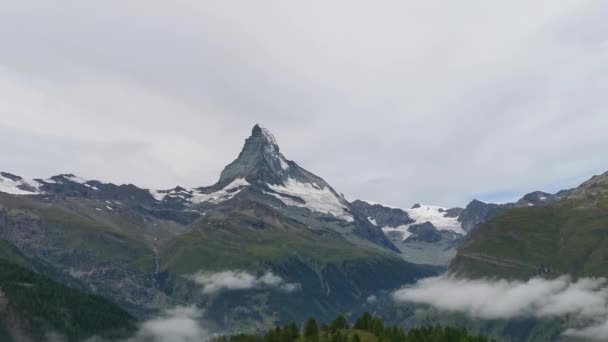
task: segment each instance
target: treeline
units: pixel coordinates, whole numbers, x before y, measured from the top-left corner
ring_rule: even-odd
[[[300,328],[296,323],[292,323],[274,328],[261,335],[255,335],[241,334],[216,338],[216,342],[292,342],[296,341],[317,342],[442,342],[488,342],[493,340],[480,336],[472,336],[465,329],[436,326],[412,329],[406,332],[402,328],[394,326],[386,326],[380,317],[374,317],[366,312],[356,320],[354,324],[350,326],[345,316],[341,315],[329,324],[318,325],[315,319],[311,318]]]

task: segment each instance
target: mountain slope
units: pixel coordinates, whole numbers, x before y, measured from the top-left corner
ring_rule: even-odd
[[[552,194],[540,191],[536,191],[526,194],[516,202],[502,204],[486,203],[475,199],[469,203],[466,207],[458,216],[458,220],[461,224],[462,228],[467,232],[472,231],[476,226],[485,222],[497,216],[502,213],[514,208],[541,206],[548,205],[560,200],[565,197],[573,191],[573,189],[559,191],[556,194]]]
[[[66,283],[76,282],[88,290],[110,299],[138,318],[146,318],[177,305],[196,305],[205,310],[207,319],[220,328],[258,329],[284,319],[301,320],[307,316],[330,317],[341,311],[354,311],[370,296],[440,272],[442,268],[408,263],[399,256],[399,251],[378,226],[372,224],[325,181],[285,158],[271,133],[256,124],[237,159],[225,168],[216,184],[205,187],[158,190],[141,189],[133,185],[115,185],[66,174],[44,179],[27,180],[11,174],[2,174],[0,192],[0,238],[11,242],[28,258],[41,261],[59,273],[52,277]],[[262,285],[209,293],[196,280],[197,274],[243,274],[247,277],[270,277],[266,281],[284,281],[290,290],[300,291],[298,296]]]
[[[416,204],[412,208],[406,209],[395,208],[376,203],[372,203],[365,201],[357,200],[352,203],[353,208],[367,217],[368,221],[382,230],[400,250],[405,260],[416,263],[438,265],[447,265],[455,255],[458,242],[466,234],[458,220],[458,215],[464,210],[460,208],[449,209],[436,206],[432,206]]]
[[[265,128],[255,124],[238,157],[223,170],[217,183],[211,186],[192,189],[179,188],[162,191],[151,191],[152,195],[164,206],[179,206],[183,208],[200,212],[211,210],[230,211],[234,206],[244,202],[254,202],[279,209],[283,215],[305,223],[310,226],[322,226],[327,227],[354,241],[365,240],[379,246],[398,253],[399,251],[383,233],[381,229],[371,224],[354,210],[349,203],[321,178],[302,168],[294,162],[286,159],[282,154],[274,136]]]
[[[541,206],[530,206],[515,208],[504,212],[475,229],[469,236],[450,266],[450,272],[470,276],[495,276],[515,278],[527,278],[540,274],[570,274],[576,277],[591,276],[608,276],[608,173],[594,177],[555,202]]]
[[[123,337],[133,332],[135,328],[135,319],[118,307],[101,297],[85,293],[83,291],[65,286],[19,265],[32,265],[38,263],[31,260],[19,252],[17,248],[5,241],[0,240],[0,338],[4,341],[40,341],[47,338],[47,334],[51,332],[65,338],[69,341],[78,341],[92,336],[117,337]]]

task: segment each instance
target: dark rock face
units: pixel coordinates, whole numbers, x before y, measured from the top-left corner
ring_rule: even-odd
[[[439,242],[443,237],[441,233],[437,230],[433,224],[429,222],[424,223],[411,225],[408,230],[413,234],[407,238],[405,242],[425,242],[432,243]]]
[[[451,208],[446,210],[446,217],[455,218],[459,216],[465,210],[462,208],[455,207],[457,208]]]
[[[146,205],[154,205],[157,201],[151,196],[150,192],[131,184],[116,185],[111,183],[104,183],[94,180],[87,181],[81,180],[75,180],[76,176],[69,174],[64,174],[51,177],[49,180],[36,179],[37,182],[41,184],[40,189],[44,194],[65,197],[81,197],[95,199],[119,201],[127,203]]]
[[[596,175],[584,183],[576,189],[572,189],[563,196],[566,197],[566,196],[580,199],[585,198],[589,198],[605,196],[608,191],[608,172],[601,175]]]
[[[15,181],[19,181],[23,179],[22,177],[9,173],[5,172],[0,172],[0,175],[11,180]]]
[[[378,227],[396,227],[413,223],[414,222],[405,211],[395,208],[391,208],[385,207],[379,204],[371,204],[367,202],[359,200],[357,200],[351,203],[351,205],[355,210],[360,212],[367,218],[369,218],[375,222]]]
[[[458,219],[462,224],[464,230],[468,232],[475,228],[476,226],[489,220],[504,212],[514,208],[533,206],[542,206],[551,204],[564,198],[573,192],[573,188],[566,190],[562,190],[555,194],[552,194],[540,191],[531,192],[522,197],[521,199],[514,203],[496,204],[483,202],[476,199],[469,203],[465,209],[460,212]]]
[[[228,184],[237,179],[241,178],[252,184],[267,185],[281,185],[291,179],[302,183],[313,184],[320,188],[329,188],[338,197],[342,197],[321,178],[302,168],[294,162],[286,159],[284,155],[280,152],[280,148],[275,138],[270,131],[256,124],[253,129],[250,137],[246,139],[244,146],[237,159],[224,168],[220,176],[218,183],[211,188],[220,188]]]
[[[563,190],[557,194],[552,194],[540,191],[536,191],[525,195],[525,196],[514,204],[518,207],[522,206],[545,205],[558,200],[568,193],[568,190]]]
[[[230,164],[222,171],[218,184],[223,186],[238,178],[245,178],[249,183],[260,182],[271,184],[280,184],[288,179],[294,172],[290,170],[292,162],[291,163],[280,153],[280,149],[273,135],[267,130],[256,124],[250,137],[246,139],[245,144],[237,159]]]
[[[463,229],[468,232],[478,225],[492,218],[506,210],[512,206],[493,204],[488,204],[478,200],[473,200],[461,213],[458,218],[459,222],[461,222]]]

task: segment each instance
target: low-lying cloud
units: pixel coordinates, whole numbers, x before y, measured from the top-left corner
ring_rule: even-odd
[[[140,323],[138,328],[132,337],[120,340],[108,339],[102,337],[96,336],[87,339],[85,342],[198,342],[207,341],[214,336],[203,324],[203,311],[194,305],[192,306],[178,306],[174,308],[166,310],[158,316],[145,322]],[[57,342],[64,342],[69,341],[65,338],[60,336],[51,336],[55,338],[48,338],[48,341]]]
[[[185,342],[204,341],[210,338],[210,334],[201,324],[202,311],[192,305],[187,307],[178,307],[168,310],[161,316],[143,323],[135,337],[126,342],[138,342],[142,341],[157,342]]]
[[[228,291],[245,290],[259,288],[267,288],[287,292],[294,292],[301,289],[301,284],[297,283],[289,283],[279,276],[271,272],[267,272],[260,276],[257,276],[245,271],[233,270],[218,272],[200,272],[190,277],[194,282],[202,286],[202,291],[207,294],[216,293],[222,291]]]
[[[603,278],[584,278],[574,281],[566,276],[551,280],[536,278],[526,281],[489,280],[485,279],[478,280],[460,279],[447,276],[423,279],[413,286],[403,288],[393,293],[393,297],[396,301],[428,304],[443,310],[459,312],[463,312],[473,317],[488,319],[509,319],[519,317],[536,317],[540,318],[563,317],[574,318],[578,323],[583,322],[583,326],[566,330],[564,334],[589,338],[604,339],[608,334],[608,281]]]

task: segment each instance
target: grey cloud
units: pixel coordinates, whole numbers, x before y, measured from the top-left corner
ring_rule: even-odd
[[[549,0],[490,3],[480,0],[448,5],[443,1],[380,1],[373,4],[348,1],[293,3],[275,1],[216,3],[181,0],[169,2],[108,1],[92,3],[61,0],[47,4],[26,0],[4,4],[0,19],[0,37],[5,45],[0,60],[0,92],[4,95],[0,111],[0,125],[13,133],[12,143],[29,151],[27,164],[17,154],[6,154],[2,167],[26,176],[42,177],[57,161],[37,149],[30,136],[68,139],[71,173],[123,182],[141,179],[142,186],[164,188],[179,184],[190,187],[213,184],[222,167],[234,158],[254,122],[261,122],[275,133],[286,156],[321,176],[350,198],[365,198],[407,207],[418,201],[446,205],[463,205],[474,196],[487,193],[568,187],[591,175],[608,169],[602,154],[608,141],[605,91],[608,86],[605,18],[608,6],[597,1],[559,2]],[[145,153],[115,149],[103,154],[106,167],[89,161],[105,144],[143,147]]]
[[[601,339],[605,337],[606,328],[608,324],[608,281],[602,278],[583,278],[573,281],[566,276],[551,280],[536,278],[524,282],[518,281],[478,279],[474,280],[443,276],[419,281],[416,285],[403,288],[393,293],[393,297],[396,301],[428,304],[443,310],[462,312],[477,318],[494,319],[508,319],[527,316],[540,317],[561,317],[570,319],[572,327],[566,330],[565,334]]]
[[[246,271],[236,270],[228,270],[219,272],[200,272],[188,278],[202,286],[203,293],[208,294],[216,293],[222,291],[230,291],[245,290],[257,288],[267,288],[274,289],[286,292],[300,291],[301,287],[300,283],[291,283],[285,282],[283,278],[271,272],[267,272],[259,276],[254,275]]]

